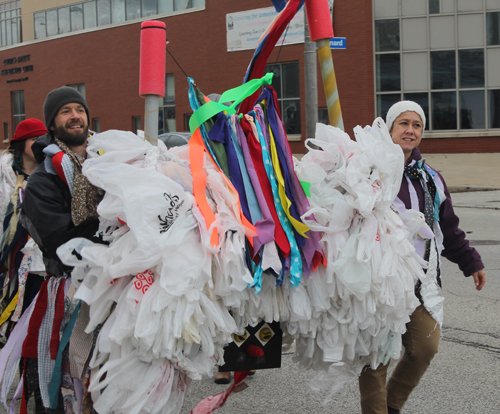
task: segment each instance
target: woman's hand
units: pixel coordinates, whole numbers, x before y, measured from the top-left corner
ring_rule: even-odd
[[[472,274],[476,288],[476,290],[480,291],[484,286],[486,281],[486,278],[484,269],[477,271]]]

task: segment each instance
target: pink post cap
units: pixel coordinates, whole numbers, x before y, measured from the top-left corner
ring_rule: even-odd
[[[165,92],[166,53],[166,26],[164,22],[156,21],[146,21],[141,24],[140,66],[139,93],[143,97],[146,95],[156,95],[163,98]]]
[[[322,39],[330,39],[334,37],[331,12],[330,11],[328,0],[306,0],[305,6],[310,35],[312,41],[316,41]]]

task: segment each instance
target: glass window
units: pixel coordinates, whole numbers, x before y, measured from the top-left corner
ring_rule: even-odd
[[[205,0],[192,0],[192,5],[193,9],[195,7],[200,7],[205,6]]]
[[[189,5],[190,1],[188,0],[175,0],[175,10],[183,10],[189,8],[190,4]]]
[[[111,0],[111,13],[112,21],[113,23],[117,23],[125,21],[125,0]]]
[[[490,13],[486,13],[486,29],[487,45],[500,45],[500,12],[494,12]]]
[[[484,129],[486,125],[485,120],[485,94],[484,90],[478,90],[474,91],[460,91],[460,129]]]
[[[1,46],[6,46],[6,28],[5,21],[3,20],[1,21],[0,22],[0,32]]]
[[[287,135],[301,134],[301,121],[300,117],[301,113],[300,102],[300,98],[295,100],[284,100],[282,104],[283,113],[282,111],[283,120],[285,127],[285,131]]]
[[[126,6],[127,20],[131,20],[140,18],[141,16],[140,0],[126,0]]]
[[[35,39],[38,39],[45,38],[47,34],[46,33],[46,25],[45,12],[39,12],[34,14],[34,19]]]
[[[96,27],[96,2],[94,1],[91,1],[83,3],[84,23],[84,28],[86,29]]]
[[[451,92],[434,92],[431,94],[432,102],[432,129],[435,130],[457,129],[457,116],[456,93],[455,91]]]
[[[426,123],[425,130],[429,130],[430,119],[429,116],[429,102],[428,93],[405,93],[404,95],[404,99],[407,100],[413,101],[417,103],[421,106],[424,111],[424,112],[426,119]]]
[[[281,67],[283,79],[283,98],[295,98],[300,97],[300,88],[299,69],[299,65],[295,63],[290,63],[288,64],[282,64]]]
[[[92,118],[92,129],[94,132],[99,133],[101,132],[100,125],[100,119],[98,118]]]
[[[440,12],[440,0],[429,0],[429,14],[439,14]]]
[[[53,10],[48,10],[46,13],[47,35],[48,36],[54,36],[58,34],[58,21],[57,10],[55,9]]]
[[[132,125],[133,131],[136,135],[138,131],[143,129],[142,128],[141,117],[139,116],[134,116],[136,117],[132,117]]]
[[[430,52],[431,62],[431,89],[447,89],[456,88],[456,71],[455,50],[450,51],[436,51]]]
[[[25,110],[24,95],[24,91],[22,90],[20,91],[15,91],[11,93],[12,106],[13,120],[13,131],[15,131],[17,126],[21,121],[25,119]]]
[[[388,111],[391,106],[401,100],[401,94],[385,94],[377,96],[377,117],[382,117],[386,121],[386,116]]]
[[[500,0],[486,0],[486,10],[496,10],[500,9]]]
[[[20,39],[19,26],[19,19],[11,19],[12,40],[12,44],[15,44],[19,43]]]
[[[384,51],[398,51],[400,48],[399,23],[399,19],[391,19],[389,20],[379,20],[375,21],[375,36],[376,50],[377,52]]]
[[[459,88],[467,88],[484,87],[485,83],[484,58],[484,49],[477,49],[473,50],[458,50],[459,58]]]
[[[83,28],[83,5],[81,4],[78,4],[70,6],[71,29],[71,31],[75,31],[82,30]]]
[[[70,12],[69,7],[62,7],[58,9],[58,19],[59,29],[58,34],[62,34],[70,32],[71,27],[70,24]]]
[[[275,65],[268,65],[265,71],[274,73],[272,85],[276,90],[286,134],[293,135],[301,135],[301,118],[300,95],[299,65],[297,61],[292,63],[279,63]]]
[[[489,128],[500,128],[500,89],[498,90],[489,90],[488,93],[489,120]]]
[[[159,115],[158,126],[158,134],[169,132],[175,132],[176,130],[175,98],[175,83],[173,74],[167,74],[165,78],[165,95],[160,101]]]
[[[329,123],[328,108],[323,107],[325,108],[318,108],[318,123],[323,123],[321,124],[329,125]]]
[[[271,85],[275,90],[277,94],[278,98],[282,96],[281,83],[281,73],[280,66],[278,65],[271,65],[273,66],[268,65],[267,67],[266,65],[266,73],[268,73],[272,72],[273,76]]]
[[[10,19],[5,21],[6,27],[6,33],[7,45],[12,45],[12,32],[11,21]]]
[[[97,0],[97,22],[98,26],[100,26],[107,25],[111,23],[110,8],[110,0]]]
[[[142,0],[142,17],[146,17],[150,16],[155,15],[157,14],[156,1],[157,0]]]
[[[166,13],[174,11],[173,4],[174,0],[158,0],[158,12],[159,14]]]
[[[401,87],[400,54],[383,54],[376,56],[377,89],[378,92],[391,91],[399,91]]]

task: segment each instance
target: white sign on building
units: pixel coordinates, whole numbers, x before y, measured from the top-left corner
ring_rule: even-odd
[[[227,51],[249,50],[256,49],[258,42],[262,35],[269,26],[278,13],[273,7],[269,7],[228,14],[226,16],[227,44]],[[276,46],[301,43],[304,43],[304,12],[302,7],[297,13],[291,21],[288,29],[284,31]]]

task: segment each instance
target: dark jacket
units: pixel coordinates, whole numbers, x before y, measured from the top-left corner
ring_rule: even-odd
[[[454,212],[451,197],[443,177],[438,173],[444,186],[444,190],[446,198],[442,203],[439,210],[440,227],[443,234],[443,241],[444,249],[441,255],[452,262],[457,264],[465,276],[470,276],[475,272],[484,268],[484,265],[479,254],[474,248],[470,246],[465,234],[459,227],[459,219]],[[403,177],[398,197],[405,205],[407,209],[411,209],[411,200],[407,180]],[[412,182],[418,196],[419,202],[419,211],[424,212],[424,192],[418,179],[412,179]],[[407,162],[409,165],[413,160],[417,161],[423,158],[417,147],[413,151]]]
[[[23,225],[40,248],[43,254],[47,271],[50,275],[61,276],[65,272],[69,272],[71,268],[63,265],[56,253],[57,248],[71,239],[77,237],[83,237],[93,241],[102,243],[101,239],[95,236],[100,222],[96,219],[87,221],[77,226],[73,224],[71,213],[71,195],[67,184],[56,175],[48,172],[45,167],[43,149],[52,143],[52,138],[47,134],[37,139],[32,148],[35,157],[40,164],[32,175],[24,196],[20,219]]]

